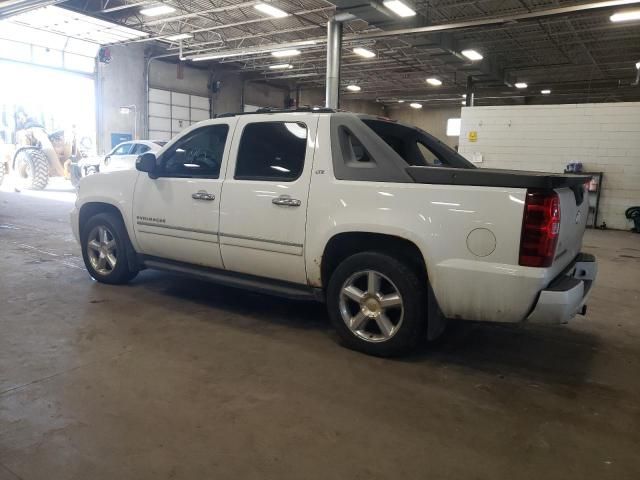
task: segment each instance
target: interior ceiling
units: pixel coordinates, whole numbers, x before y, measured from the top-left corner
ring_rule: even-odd
[[[55,6],[47,6],[9,17],[5,20],[0,20],[0,38],[18,41],[27,41],[45,46],[48,42],[57,43],[61,37],[63,42],[68,43],[64,39],[68,37],[93,44],[89,50],[94,58],[100,45],[138,39],[147,35],[143,32],[123,26],[117,25],[86,15]],[[56,46],[48,45],[52,48],[59,48]]]
[[[471,74],[476,86],[476,104],[587,102],[640,100],[640,88],[631,85],[637,75],[635,65],[640,59],[640,22],[613,23],[608,19],[614,10],[608,9],[495,25],[461,29],[439,33],[402,35],[372,39],[358,39],[358,34],[418,26],[436,25],[523,13],[584,3],[570,0],[417,0],[413,5],[418,14],[407,21],[401,19],[370,23],[360,19],[345,23],[342,65],[342,85],[357,84],[363,88],[359,93],[344,92],[343,96],[393,103],[399,99],[451,104],[460,102],[467,85],[467,77]],[[161,44],[168,53],[178,53],[178,43],[161,38],[179,33],[190,33],[194,37],[183,41],[183,55],[187,56],[305,40],[325,38],[327,21],[336,11],[335,4],[324,0],[274,0],[273,5],[289,13],[288,17],[276,19],[267,16],[254,9],[256,1],[238,0],[169,0],[161,2],[175,8],[175,12],[159,17],[142,16],[139,8],[157,5],[156,1],[71,0],[63,5],[149,33],[144,42]],[[269,70],[269,65],[284,62],[267,53],[238,56],[209,62],[216,64],[228,64],[254,78],[286,82],[308,88],[324,86],[326,46],[321,43],[310,48],[304,48],[301,55],[283,60],[294,67],[284,71]],[[458,53],[465,48],[475,49],[484,55],[483,61],[470,62]],[[361,45],[376,52],[376,58],[366,59],[354,54],[352,48]],[[433,75],[444,81],[441,87],[428,86],[424,80]],[[529,84],[527,90],[519,90],[510,85],[517,81]],[[540,95],[540,89],[552,89],[552,95]],[[343,8],[344,0],[336,0]]]

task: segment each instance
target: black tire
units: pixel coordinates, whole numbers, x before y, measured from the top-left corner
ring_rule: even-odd
[[[49,178],[49,161],[46,155],[42,150],[34,148],[19,149],[15,155],[14,170],[19,182],[19,189],[43,190],[47,186]]]
[[[99,170],[97,166],[91,165],[86,167],[84,176],[87,176],[95,174],[99,172]]]
[[[90,218],[81,228],[81,243],[83,259],[86,267],[92,278],[99,282],[109,284],[126,284],[138,274],[138,269],[132,269],[130,265],[134,264],[130,256],[134,254],[126,229],[122,220],[119,216],[112,213],[100,213]],[[89,246],[89,242],[95,239],[93,232],[101,228],[106,228],[108,241],[114,240],[114,254],[116,259],[115,266],[111,268],[106,259],[103,271],[92,261],[92,253],[97,251]],[[103,256],[98,253],[98,257]]]
[[[344,260],[331,275],[327,290],[327,305],[330,318],[344,346],[372,355],[386,357],[402,355],[410,352],[422,341],[426,341],[427,314],[427,288],[426,279],[405,263],[387,254],[373,251],[355,254]],[[345,316],[355,318],[359,311],[359,304],[351,299],[344,300],[343,287],[355,278],[358,282],[361,272],[377,272],[383,278],[380,289],[384,290],[386,283],[391,290],[395,289],[401,298],[402,312],[394,322],[394,334],[387,339],[374,340],[375,333],[365,331],[378,329],[382,338],[384,334],[375,319],[375,301],[373,318],[365,317],[363,331],[356,333],[349,327],[343,317],[343,306],[347,312]],[[368,334],[372,335],[370,339],[364,339]],[[370,295],[361,288],[362,293]]]

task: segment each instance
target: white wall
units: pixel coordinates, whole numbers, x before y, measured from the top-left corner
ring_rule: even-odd
[[[460,107],[444,107],[436,108],[425,104],[422,109],[415,109],[410,107],[408,103],[404,103],[391,106],[387,111],[387,115],[391,118],[410,125],[416,126],[431,134],[449,146],[453,148],[459,144],[459,136],[447,136],[446,133],[447,122],[449,118],[460,118],[461,111]]]
[[[598,219],[598,224],[606,221],[608,228],[627,229],[632,225],[624,217],[624,210],[633,205],[640,205],[640,103],[628,103],[576,104],[564,105],[475,107],[462,109],[462,124],[460,142],[460,153],[471,160],[475,151],[483,155],[481,167],[558,172],[562,172],[567,163],[582,162],[586,171],[603,171],[604,177]],[[477,131],[477,143],[470,142],[467,135],[471,131]]]

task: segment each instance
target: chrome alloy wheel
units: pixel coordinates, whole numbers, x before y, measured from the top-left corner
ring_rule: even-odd
[[[92,229],[87,238],[87,254],[91,265],[98,274],[106,276],[110,274],[115,269],[117,262],[117,251],[115,238],[112,232],[104,225],[99,225]]]
[[[402,324],[404,312],[403,300],[397,287],[389,278],[378,272],[371,270],[355,272],[344,283],[340,292],[339,308],[342,319],[351,332],[358,337],[369,342],[383,342],[392,338],[396,333]]]

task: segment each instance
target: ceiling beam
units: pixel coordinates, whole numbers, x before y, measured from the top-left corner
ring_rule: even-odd
[[[565,7],[543,9],[525,13],[479,19],[467,21],[395,30],[389,30],[364,33],[348,34],[343,37],[343,41],[352,41],[431,33],[435,33],[482,27],[483,26],[496,25],[530,21],[545,18],[568,15],[580,12],[594,11],[624,6],[640,4],[640,0],[611,0],[600,2],[593,2]],[[216,59],[225,58],[225,53],[230,57],[240,55],[237,50],[216,50]],[[283,47],[279,43],[274,43],[256,48],[256,54]],[[222,25],[185,32],[183,33],[194,33],[224,28],[234,26],[234,23],[229,25]],[[318,44],[326,42],[326,36],[310,38],[305,41],[313,41]],[[148,41],[162,37],[151,37],[141,41]],[[327,10],[323,8],[314,10]]]
[[[376,32],[357,36],[358,38],[365,39],[371,39],[423,33],[433,33],[437,32],[473,28],[491,25],[508,24],[515,22],[525,21],[558,16],[562,16],[580,12],[593,11],[618,7],[640,4],[640,0],[609,0],[611,1],[594,2],[569,6],[536,10],[531,12],[473,20],[444,24]]]

